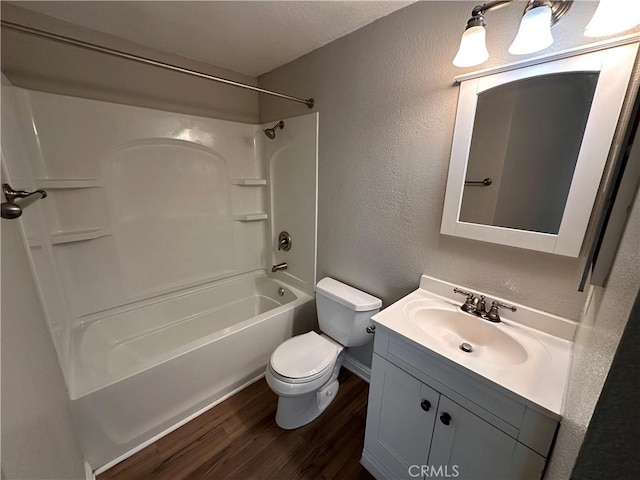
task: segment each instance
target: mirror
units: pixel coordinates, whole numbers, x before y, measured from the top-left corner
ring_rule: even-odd
[[[628,84],[639,44],[632,44],[462,81],[446,191],[441,233],[575,257],[579,255]]]
[[[478,98],[460,213],[460,221],[555,234],[558,233],[598,78],[597,72],[574,72],[539,76],[520,80],[495,87],[479,94]]]

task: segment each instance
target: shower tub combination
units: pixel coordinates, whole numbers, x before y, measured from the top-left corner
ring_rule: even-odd
[[[260,377],[273,350],[286,339],[310,329],[309,320],[314,318],[312,296],[275,280],[260,271],[183,293],[170,295],[160,301],[127,309],[76,327],[73,337],[74,359],[72,409],[89,464],[101,471],[180,425]]]
[[[92,468],[100,472],[263,375],[271,353],[286,339],[312,329],[316,323],[312,294],[315,283],[317,196],[317,113],[285,120],[275,126],[239,123],[2,86],[3,154],[10,178],[19,188],[48,190],[47,199],[31,206],[21,218],[38,289],[71,399],[71,408],[83,453]],[[277,250],[278,232],[290,231],[294,247],[289,251]],[[271,274],[271,265],[287,262],[288,269]]]

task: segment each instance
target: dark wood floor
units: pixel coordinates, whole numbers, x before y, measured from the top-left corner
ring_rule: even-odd
[[[141,479],[148,480],[209,479],[293,479],[309,479],[369,480],[373,479],[359,463],[363,445],[368,384],[344,369],[340,376],[340,389],[336,399],[319,418],[307,426],[291,431],[282,430],[275,424],[276,396],[268,387],[263,378],[214,408],[102,474],[98,476],[98,480],[122,480]]]

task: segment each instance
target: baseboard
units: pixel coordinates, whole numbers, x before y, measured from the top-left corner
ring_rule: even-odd
[[[343,365],[346,369],[350,371],[368,383],[370,382],[371,373],[371,369],[367,366],[354,358],[348,354],[346,355]]]
[[[171,433],[195,418],[199,416],[226,400],[240,391],[264,377],[264,373],[261,373],[241,385],[218,399],[202,408],[170,427],[159,433],[113,460],[98,468],[93,474],[92,480],[95,480],[95,476],[103,473],[117,464],[121,462],[165,436]]]
[[[376,480],[381,480],[391,479],[395,477],[381,464],[373,457],[365,449],[360,459],[360,463]]]
[[[85,479],[86,480],[96,480],[96,477],[93,471],[91,466],[88,462],[84,461]]]

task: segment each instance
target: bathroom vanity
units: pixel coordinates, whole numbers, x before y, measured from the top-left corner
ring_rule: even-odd
[[[538,479],[542,476],[561,417],[561,406],[569,369],[574,322],[521,306],[498,324],[460,311],[461,302],[453,292],[454,285],[424,276],[419,289],[373,317],[376,328],[364,449],[361,462],[377,479],[433,478],[506,479]]]

